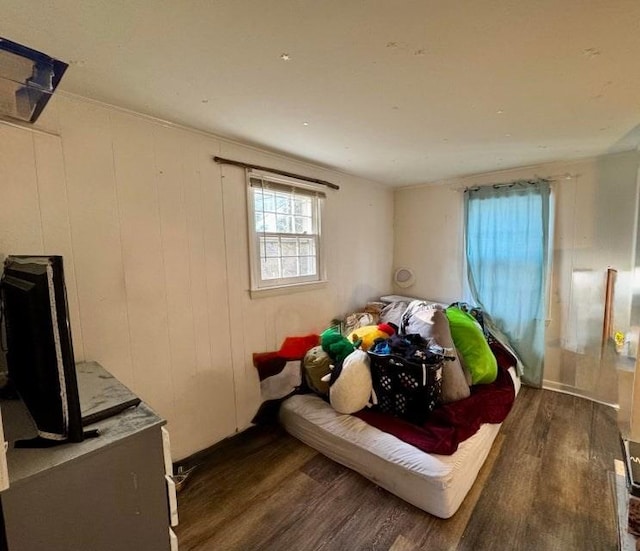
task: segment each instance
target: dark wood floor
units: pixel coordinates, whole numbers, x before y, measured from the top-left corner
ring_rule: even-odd
[[[181,551],[224,550],[349,550],[372,549],[399,551],[486,550],[591,550],[598,551],[618,549],[614,493],[612,482],[613,460],[620,457],[615,409],[559,393],[523,388],[509,417],[503,425],[479,477],[458,512],[449,520],[440,520],[400,500],[359,475],[335,463],[276,428],[252,428],[218,446],[196,470],[179,496],[180,525],[177,529]]]

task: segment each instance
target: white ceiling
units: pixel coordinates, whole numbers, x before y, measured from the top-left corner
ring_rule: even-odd
[[[640,0],[161,0],[0,0],[0,35],[71,63],[60,89],[393,185],[409,185],[462,175],[631,149],[640,143]]]

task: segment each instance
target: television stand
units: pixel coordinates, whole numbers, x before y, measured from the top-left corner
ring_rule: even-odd
[[[0,496],[7,547],[0,542],[0,550],[17,551],[139,551],[143,550],[167,551],[171,550],[165,463],[161,427],[166,423],[143,402],[136,407],[130,407],[86,428],[100,433],[100,438],[89,438],[79,443],[67,443],[49,448],[22,449],[11,444],[19,439],[34,437],[33,429],[19,400],[0,401],[5,437],[10,443],[7,459],[10,486]],[[105,372],[96,363],[78,364],[79,380],[90,371],[97,377]],[[118,386],[117,380],[108,375],[109,387]]]

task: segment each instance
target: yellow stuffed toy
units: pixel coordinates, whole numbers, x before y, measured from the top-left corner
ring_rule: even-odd
[[[377,339],[387,339],[395,333],[394,329],[390,324],[384,323],[361,327],[356,329],[350,333],[348,337],[349,341],[356,343],[360,342],[360,348],[364,351],[368,351],[374,344]]]

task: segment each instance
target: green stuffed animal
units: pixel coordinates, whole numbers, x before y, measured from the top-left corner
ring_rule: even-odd
[[[355,350],[354,344],[340,333],[335,327],[331,327],[323,332],[320,337],[322,349],[329,355],[334,362],[340,363],[350,354]]]

